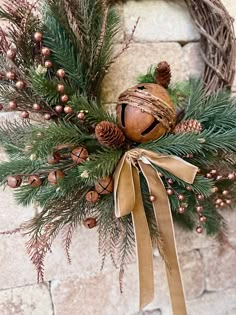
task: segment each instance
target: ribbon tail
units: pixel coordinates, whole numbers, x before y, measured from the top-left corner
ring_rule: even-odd
[[[133,166],[133,175],[135,194],[136,198],[135,201],[135,205],[132,214],[133,222],[134,226],[134,230],[136,241],[137,258],[138,262],[139,278],[140,302],[140,309],[143,309],[147,305],[152,302],[154,295],[154,282],[153,259],[153,255],[151,239],[149,229],[145,212],[143,204],[141,191],[140,186],[140,182],[139,173],[137,169]]]
[[[150,164],[146,164],[139,160],[138,163],[146,179],[149,189],[150,195],[154,195],[156,198],[154,202],[153,201],[153,206],[159,230],[164,242],[164,251],[167,258],[166,269],[173,312],[174,315],[187,315],[184,292],[177,254],[171,210],[168,197],[164,186],[162,182],[160,177],[157,172]]]

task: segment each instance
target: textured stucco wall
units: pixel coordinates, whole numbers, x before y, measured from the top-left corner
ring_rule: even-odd
[[[100,274],[100,258],[97,252],[97,239],[96,230],[89,231],[81,229],[75,233],[72,248],[72,265],[68,265],[59,238],[55,243],[52,254],[47,257],[45,266],[46,284],[37,284],[35,271],[26,254],[23,239],[17,235],[0,237],[0,315],[143,315],[171,315],[171,310],[168,295],[167,283],[163,263],[157,253],[154,252],[156,292],[153,303],[143,312],[138,313],[138,302],[137,271],[135,262],[128,265],[124,281],[124,294],[120,295],[119,290],[118,273],[109,262]],[[186,79],[190,74],[199,76],[203,68],[203,64],[199,53],[198,34],[194,29],[186,7],[182,1],[147,0],[139,1],[128,1],[118,7],[122,20],[122,30],[117,39],[117,49],[121,48],[121,41],[128,37],[138,16],[141,17],[132,47],[121,56],[114,65],[104,81],[103,96],[104,103],[113,106],[120,92],[134,84],[137,75],[145,71],[150,64],[166,59],[171,64],[174,81]],[[187,233],[176,227],[176,236],[180,260],[186,291],[188,309],[189,315],[236,315],[236,252],[228,247],[221,253],[216,242],[202,235]],[[31,208],[24,209],[16,205],[9,190],[4,191],[0,190],[0,230],[12,229],[24,220],[32,216],[35,210]],[[224,211],[224,215],[229,224],[229,239],[236,247],[236,213],[232,211]],[[235,0],[224,0],[225,5],[236,18],[236,5]]]

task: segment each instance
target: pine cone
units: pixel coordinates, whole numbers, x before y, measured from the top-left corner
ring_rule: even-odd
[[[107,121],[103,121],[96,125],[95,131],[96,137],[101,145],[111,148],[117,148],[121,147],[124,143],[125,141],[125,137],[123,133],[118,127],[116,124]]]
[[[175,127],[174,132],[175,134],[189,132],[200,133],[202,131],[202,127],[201,123],[197,120],[193,119],[189,119],[191,120],[188,120],[181,122]]]
[[[167,88],[170,82],[171,78],[171,74],[170,65],[165,61],[163,61],[159,63],[156,69],[156,83],[166,88]]]

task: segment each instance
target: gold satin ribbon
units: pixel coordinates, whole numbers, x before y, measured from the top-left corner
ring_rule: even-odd
[[[139,273],[140,305],[141,309],[153,300],[154,291],[153,253],[150,233],[142,199],[139,172],[142,172],[147,182],[150,195],[154,196],[153,207],[160,234],[163,239],[164,246],[164,250],[167,260],[165,264],[173,312],[174,315],[187,315],[183,286],[180,271],[176,248],[173,224],[171,210],[167,193],[164,185],[158,172],[153,165],[153,164],[164,169],[187,183],[192,184],[195,178],[198,168],[175,156],[169,156],[142,149],[132,149],[124,154],[118,165],[114,175],[114,187],[115,213],[117,217],[122,217],[131,213],[133,221],[136,243],[137,256]]]

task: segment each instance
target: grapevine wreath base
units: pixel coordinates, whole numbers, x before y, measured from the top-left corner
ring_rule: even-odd
[[[9,233],[20,232],[28,237],[27,248],[30,257],[37,270],[39,280],[43,280],[45,255],[50,251],[53,241],[61,230],[65,249],[70,262],[69,251],[74,230],[81,224],[89,229],[97,227],[99,238],[99,248],[104,266],[106,256],[110,256],[116,267],[120,269],[120,282],[124,272],[124,267],[135,250],[137,255],[140,291],[140,308],[151,302],[154,292],[152,248],[157,247],[165,263],[173,311],[175,315],[187,314],[182,283],[176,251],[172,219],[197,233],[204,233],[217,236],[223,244],[227,239],[227,227],[221,214],[223,209],[235,205],[235,178],[236,100],[224,89],[210,93],[203,82],[194,79],[175,85],[170,85],[171,67],[164,61],[150,68],[146,74],[139,77],[137,84],[123,92],[118,99],[116,116],[103,108],[99,97],[101,82],[109,67],[129,46],[137,25],[121,51],[114,56],[112,52],[113,40],[119,29],[119,18],[105,0],[50,0],[40,1],[40,16],[33,5],[24,0],[20,2],[13,0],[0,8],[0,17],[10,22],[7,32],[1,30],[0,54],[0,110],[19,112],[22,120],[7,121],[1,125],[0,142],[8,156],[8,161],[0,163],[0,183],[13,188],[18,203],[25,206],[35,204],[41,209],[34,218]]]

